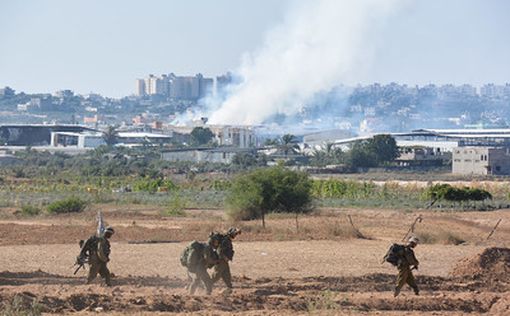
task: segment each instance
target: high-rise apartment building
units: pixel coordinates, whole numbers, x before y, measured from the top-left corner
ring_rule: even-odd
[[[204,78],[202,74],[198,74],[194,76],[177,76],[172,73],[171,74],[158,77],[152,74],[148,77],[144,79],[137,79],[136,86],[136,93],[138,96],[149,95],[161,95],[180,100],[197,100],[204,97],[212,92],[214,84],[213,78]]]
[[[136,95],[139,96],[143,96],[147,94],[146,86],[145,81],[144,79],[137,79],[136,82]]]

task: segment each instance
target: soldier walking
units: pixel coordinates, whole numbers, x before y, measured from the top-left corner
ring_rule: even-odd
[[[233,261],[234,251],[232,241],[235,237],[241,233],[241,230],[234,228],[230,228],[221,240],[220,244],[217,251],[218,252],[219,262],[214,266],[213,271],[212,278],[212,282],[215,283],[221,278],[225,284],[227,288],[223,293],[227,295],[232,293],[232,279],[229,265],[229,261]]]
[[[397,266],[398,270],[398,275],[395,289],[394,290],[394,297],[398,296],[403,286],[407,284],[414,290],[415,295],[419,295],[419,290],[415,279],[413,275],[412,270],[414,269],[418,270],[419,263],[415,256],[413,249],[416,247],[419,242],[418,238],[413,236],[409,238],[408,243],[402,249]]]
[[[183,266],[187,268],[188,276],[191,278],[190,283],[186,287],[192,296],[195,292],[197,287],[202,283],[205,287],[207,295],[210,295],[213,287],[213,283],[207,271],[207,269],[212,267],[218,263],[218,257],[216,250],[220,243],[220,241],[217,234],[211,234],[207,244],[194,241],[185,248],[180,259]]]
[[[85,263],[89,263],[89,271],[87,279],[87,284],[90,284],[95,279],[98,273],[104,279],[106,286],[111,286],[111,275],[106,263],[110,261],[109,257],[111,250],[109,239],[113,236],[115,230],[111,227],[107,227],[102,236],[92,236],[83,243],[81,249],[80,254],[77,259],[77,263],[81,265]]]

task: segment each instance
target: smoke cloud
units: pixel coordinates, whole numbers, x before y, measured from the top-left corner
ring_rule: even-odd
[[[359,82],[370,65],[378,38],[378,30],[384,25],[384,21],[397,9],[403,0],[314,0],[301,2],[299,6],[292,9],[282,23],[268,33],[262,46],[255,52],[244,56],[241,65],[236,74],[240,79],[240,83],[229,86],[227,99],[216,105],[216,109],[210,116],[210,122],[216,124],[258,124],[276,115],[292,115],[299,112],[317,93],[327,91],[340,84],[354,84]]]

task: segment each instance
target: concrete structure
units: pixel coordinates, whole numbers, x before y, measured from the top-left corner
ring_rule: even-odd
[[[51,132],[72,132],[79,133],[87,131],[98,131],[84,126],[76,125],[56,125],[34,124],[6,124],[4,125],[0,125],[0,138],[6,140],[7,146],[20,146],[24,147],[29,146],[49,146],[51,142]]]
[[[256,139],[254,132],[250,128],[238,126],[208,126],[215,135],[215,139],[219,146],[225,146],[241,148],[250,148],[255,146]]]
[[[147,95],[147,93],[146,84],[144,79],[136,79],[136,95],[139,96],[143,96]]]
[[[51,142],[50,146],[55,147],[67,147],[88,148],[93,149],[105,144],[103,138],[102,133],[98,132],[86,132],[82,133],[68,132],[51,132]]]
[[[216,77],[216,86],[215,93],[218,94],[222,95],[223,93],[227,92],[226,90],[229,85],[233,83],[232,73],[228,72],[226,74],[222,75]]]
[[[51,96],[46,96],[44,97],[31,98],[29,102],[22,104],[18,104],[17,106],[17,110],[20,111],[30,111],[34,110],[49,111],[54,110],[54,104],[52,103]]]
[[[82,149],[93,149],[105,144],[102,132],[51,132],[51,140],[50,147],[74,147]],[[142,132],[119,132],[117,135],[117,146],[126,146],[131,147],[136,146],[157,145],[170,143],[172,139],[172,135],[159,134]]]
[[[452,152],[454,148],[462,146],[492,146],[497,147],[506,146],[510,146],[510,129],[420,129],[405,133],[377,133],[390,135],[394,137],[399,147],[411,147],[415,146],[435,148],[443,152]],[[332,139],[328,141],[336,146],[347,148],[355,142],[371,138],[378,134],[369,134],[367,135],[342,139]]]
[[[172,135],[162,134],[143,132],[119,132],[117,137],[118,141],[118,145],[122,146],[123,145],[137,146],[146,145],[157,145],[170,143],[172,140]]]
[[[330,130],[315,132],[303,135],[303,142],[307,144],[312,147],[319,146],[323,146],[332,140],[343,139],[351,138],[353,135],[349,131],[345,130],[337,129],[333,129],[335,130]]]
[[[442,151],[440,147],[433,148],[429,147],[414,146],[412,147],[400,147],[400,156],[396,160],[400,165],[405,166],[414,166],[418,167],[433,166],[439,166],[444,165],[450,162],[452,158],[452,152]]]
[[[136,80],[136,95],[140,96],[149,95],[160,95],[172,98],[178,100],[197,100],[204,97],[209,94],[212,93],[214,82],[212,78],[204,78],[202,74],[198,74],[194,76],[177,76],[172,73],[168,75],[164,74],[158,77],[150,73],[148,78]]]
[[[224,147],[220,147],[216,148],[189,148],[169,150],[162,153],[162,159],[165,160],[175,162],[180,161],[184,161],[198,163],[205,162],[218,163],[222,163],[227,164],[231,163],[234,156],[239,153],[252,153],[253,151],[249,149],[232,148]]]
[[[472,175],[510,175],[510,148],[506,147],[459,147],[454,149],[453,154],[452,172],[455,174]]]

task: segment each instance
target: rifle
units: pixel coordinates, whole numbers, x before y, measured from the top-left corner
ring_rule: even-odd
[[[74,275],[76,275],[78,271],[82,268],[84,268],[84,265],[89,262],[88,261],[86,258],[78,257],[77,258],[75,264],[72,266],[78,266],[75,270],[73,274]]]

